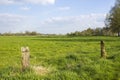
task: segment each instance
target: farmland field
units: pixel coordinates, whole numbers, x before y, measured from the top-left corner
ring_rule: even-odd
[[[33,36],[1,36],[0,39],[0,80],[120,80],[120,37],[103,37],[99,36],[89,37],[64,37],[66,36],[60,37],[51,37],[45,36],[47,37]],[[24,46],[28,46],[30,49],[30,64],[31,68],[26,71],[22,72],[21,69],[21,47]],[[104,59],[100,58],[100,40],[104,40],[107,54],[107,59]],[[35,71],[32,67],[41,67],[44,69]]]

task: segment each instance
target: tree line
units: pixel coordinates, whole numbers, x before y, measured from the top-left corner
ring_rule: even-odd
[[[12,33],[10,32],[0,33],[1,36],[32,36],[37,35],[41,35],[41,33],[37,33],[36,31],[26,31],[24,32]]]
[[[104,27],[102,28],[94,28],[96,29],[89,28],[85,30],[81,31],[77,31],[69,33],[66,34],[69,36],[115,36],[116,34],[112,32],[110,28],[108,27]]]
[[[110,28],[106,27],[102,28],[97,28],[95,29],[89,28],[85,30],[81,31],[77,31],[65,34],[65,35],[70,36],[112,36],[116,35],[116,34],[112,32]],[[61,37],[61,34],[55,35],[57,34],[45,34],[39,33],[35,31],[25,31],[25,32],[11,33],[12,32],[0,33],[1,36],[37,36],[35,35],[44,36],[59,36],[60,35]]]

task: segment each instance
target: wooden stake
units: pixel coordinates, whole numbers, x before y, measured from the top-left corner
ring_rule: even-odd
[[[105,46],[104,41],[101,41],[100,46],[101,44],[101,58],[106,58],[107,54],[105,50]]]
[[[28,67],[29,69],[29,58],[30,56],[29,47],[21,47],[22,57],[22,71],[25,71]]]

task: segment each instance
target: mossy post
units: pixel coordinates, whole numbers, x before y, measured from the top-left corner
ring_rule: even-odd
[[[107,52],[106,54],[105,47],[104,41],[100,41],[101,51],[101,58],[106,58]]]
[[[29,62],[30,64],[29,59],[30,56],[29,47],[21,47],[22,57],[22,62],[21,60],[22,66],[22,71],[24,71],[29,68],[29,64],[30,66]]]

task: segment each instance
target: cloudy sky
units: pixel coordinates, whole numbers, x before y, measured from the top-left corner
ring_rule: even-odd
[[[29,31],[36,31],[42,33],[49,33],[53,34],[54,33],[59,34],[77,31],[80,31],[88,28],[91,27],[91,28],[102,27],[104,26],[104,20],[106,15],[114,4],[115,2],[115,0],[0,0],[0,33],[9,32],[23,32],[28,30]]]

